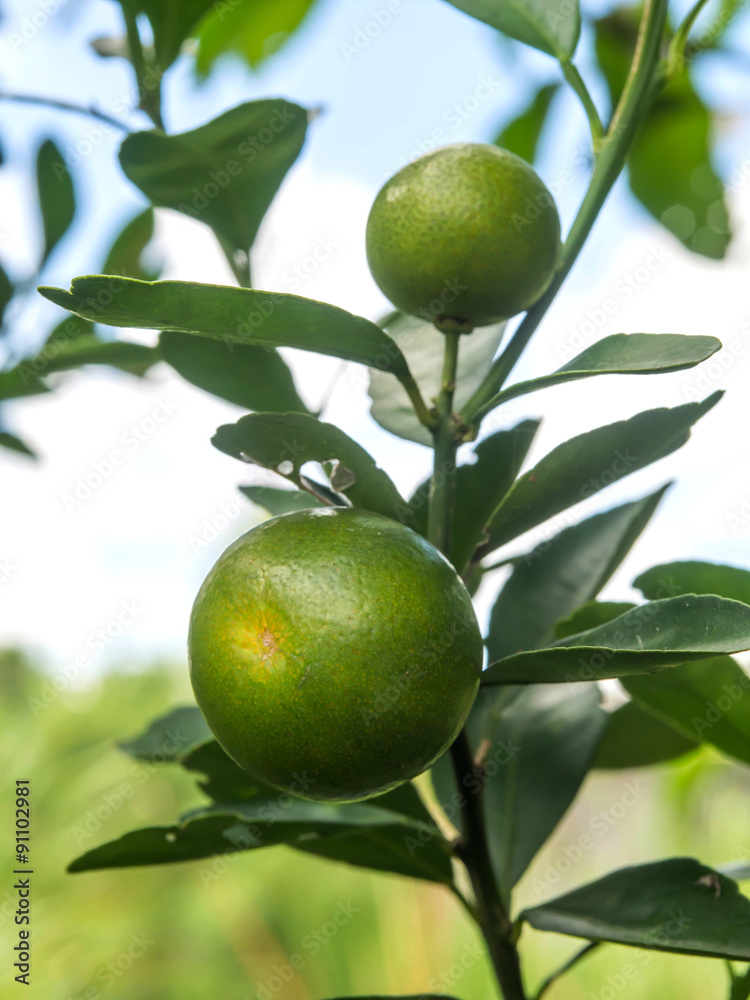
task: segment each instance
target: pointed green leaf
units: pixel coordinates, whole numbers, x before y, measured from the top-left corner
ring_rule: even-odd
[[[18,436],[6,430],[0,430],[0,447],[26,456],[35,459],[38,457],[35,451]]]
[[[236,424],[222,425],[211,440],[218,449],[236,458],[253,462],[290,479],[301,487],[300,468],[307,462],[336,463],[353,474],[354,480],[345,492],[352,504],[410,524],[411,512],[389,477],[366,451],[337,427],[305,414],[251,414],[241,418]]]
[[[512,385],[492,398],[480,412],[486,412],[511,399],[555,385],[603,374],[645,374],[666,373],[691,368],[705,360],[721,348],[721,341],[711,336],[688,336],[673,334],[617,334],[604,338],[585,350],[552,374]]]
[[[750,765],[750,678],[729,655],[680,665],[672,670],[649,676],[624,678],[623,683],[631,697],[670,724],[676,727],[688,738],[709,743],[724,753]]]
[[[0,372],[0,401],[9,399],[41,394],[50,391],[47,385],[40,380],[26,365],[22,364],[5,372]]]
[[[201,335],[236,344],[244,343],[267,347],[295,347],[366,364],[373,364],[400,377],[409,377],[409,371],[404,356],[388,335],[373,323],[337,307],[297,296],[235,287],[176,281],[149,282],[101,275],[74,278],[70,292],[49,286],[38,289],[44,297],[80,316],[113,326],[177,331]]]
[[[428,405],[438,394],[445,338],[432,324],[421,319],[396,312],[382,326],[403,353],[411,371]],[[433,441],[431,433],[417,418],[406,391],[378,366],[369,368],[369,394],[372,401],[371,416],[384,428],[397,436],[432,447]],[[476,329],[471,335],[462,338],[459,356],[454,399],[456,409],[471,396],[482,380],[502,339],[506,324],[502,323]]]
[[[593,600],[588,602],[575,610],[572,614],[556,623],[553,630],[554,637],[559,639],[598,627],[605,624],[637,606],[631,602],[605,602]]]
[[[750,900],[740,894],[736,883],[691,858],[676,858],[622,869],[551,901],[524,911],[519,918],[540,930],[569,935],[595,941],[604,941],[669,952],[750,961]]]
[[[578,0],[449,0],[453,6],[515,39],[561,59],[570,58],[574,53],[580,33],[580,13]]]
[[[186,770],[200,774],[203,778],[197,782],[202,791],[217,803],[238,803],[253,799],[270,800],[279,796],[278,791],[263,784],[241,768],[228,756],[215,739],[211,738],[195,743],[181,752],[177,760]]]
[[[738,567],[697,561],[682,561],[655,566],[639,575],[632,585],[640,590],[647,599],[653,599],[684,594],[712,594],[750,604],[750,571]]]
[[[254,241],[261,222],[282,181],[299,154],[305,139],[308,117],[306,109],[278,98],[241,104],[204,125],[184,133],[167,135],[159,131],[147,131],[130,134],[123,142],[118,156],[125,175],[156,205],[171,208],[207,224],[237,250],[247,252]]]
[[[36,169],[38,197],[42,219],[44,236],[44,246],[41,264],[45,263],[54,248],[70,227],[75,214],[76,202],[73,183],[62,153],[52,140],[48,139],[41,144],[37,154]]]
[[[108,252],[102,267],[102,273],[146,280],[153,280],[158,277],[160,269],[149,267],[143,262],[144,253],[154,234],[154,212],[152,208],[148,208],[135,216],[126,223],[113,242]]]
[[[288,365],[274,349],[245,344],[223,343],[217,340],[172,331],[163,331],[158,340],[162,357],[186,380],[202,389],[244,408],[269,412],[309,412],[297,391]]]
[[[670,409],[663,408],[642,412],[631,418],[581,434],[558,446],[518,480],[499,506],[489,524],[489,540],[485,548],[485,554],[568,508],[594,495],[605,487],[674,452],[688,440],[690,427],[718,402],[722,393],[716,392],[701,403],[690,403]]]
[[[146,345],[120,340],[104,341],[93,335],[81,336],[71,340],[59,340],[52,354],[49,342],[43,353],[44,364],[43,369],[44,375],[69,370],[92,364],[109,366],[140,375],[160,360],[159,351]]]
[[[543,649],[523,652],[507,656],[490,665],[481,677],[483,685],[539,683],[598,680],[646,673],[723,653],[734,653],[750,649],[750,606],[712,596],[688,596],[652,602],[637,607],[603,626],[565,638]]]
[[[699,742],[686,736],[651,712],[634,701],[629,701],[609,714],[605,730],[593,764],[594,768],[608,770],[627,769],[650,766],[677,758],[698,748]]]
[[[487,645],[490,661],[524,650],[533,649],[552,643],[555,624],[598,594],[623,560],[649,520],[668,486],[651,495],[594,516],[564,530],[548,541],[542,542],[531,553],[513,559],[513,571],[500,592],[491,614]]]
[[[197,706],[191,705],[176,708],[151,722],[145,731],[132,739],[118,743],[119,748],[136,759],[153,762],[173,761],[196,745],[214,739],[205,719]]]
[[[265,509],[273,516],[324,505],[315,497],[306,491],[279,489],[263,486],[240,486],[240,491],[253,503]]]
[[[215,5],[215,0],[120,0],[123,6],[129,7],[137,13],[145,13],[150,21],[154,38],[154,47],[157,63],[162,72],[169,68],[178,56],[182,45],[200,18]]]
[[[551,83],[543,86],[538,90],[526,108],[502,129],[495,140],[495,144],[514,153],[529,163],[534,163],[538,145],[551,103],[559,88],[559,83]]]

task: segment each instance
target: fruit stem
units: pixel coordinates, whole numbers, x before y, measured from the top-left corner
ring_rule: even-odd
[[[459,441],[458,426],[453,417],[453,400],[457,372],[460,332],[444,332],[444,356],[440,391],[436,403],[436,423],[433,429],[434,447],[434,463],[430,489],[428,513],[428,538],[436,548],[445,554],[449,553],[455,489],[456,453]]]
[[[666,20],[668,0],[645,0],[638,38],[628,77],[606,134],[602,139],[589,186],[561,251],[558,269],[552,283],[540,299],[528,312],[515,331],[504,351],[493,364],[484,380],[462,410],[461,419],[468,425],[475,424],[489,412],[487,405],[503,386],[574,264],[610,191],[621,172],[638,129],[658,89],[658,76],[662,69],[660,58]]]
[[[487,840],[481,790],[462,794],[462,837],[455,851],[466,867],[476,899],[479,922],[486,941],[495,972],[505,1000],[527,1000],[521,976],[520,959],[514,938],[514,927],[503,904],[493,869]],[[463,789],[467,787],[465,779],[477,770],[465,728],[451,747],[452,760],[458,788]]]

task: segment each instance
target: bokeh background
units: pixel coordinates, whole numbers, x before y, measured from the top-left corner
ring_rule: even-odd
[[[33,996],[83,1000],[222,996],[232,1000],[311,1000],[349,994],[443,992],[470,1000],[495,995],[481,941],[453,900],[439,889],[308,858],[281,847],[237,857],[223,872],[204,864],[69,876],[63,870],[73,856],[136,825],[167,821],[200,798],[191,780],[177,768],[141,769],[114,747],[166,708],[191,701],[183,651],[191,601],[204,575],[223,548],[265,514],[242,500],[236,485],[261,480],[210,446],[212,432],[241,413],[158,366],[144,379],[93,367],[67,376],[52,394],[6,405],[1,417],[41,458],[0,452],[0,644],[0,744],[6,771],[34,781],[35,914]],[[325,300],[375,319],[388,308],[366,269],[363,228],[375,192],[398,167],[438,143],[493,139],[542,82],[557,79],[553,61],[507,42],[440,0],[403,0],[375,35],[361,35],[383,0],[317,0],[290,39],[274,36],[252,50],[253,69],[241,55],[222,58],[199,80],[192,53],[182,55],[165,82],[165,117],[171,131],[189,128],[244,100],[279,95],[320,110],[305,146],[266,219],[252,259],[256,285]],[[707,56],[694,66],[695,85],[713,111],[717,167],[727,181],[735,235],[724,262],[692,256],[634,201],[624,180],[617,185],[575,270],[515,373],[519,378],[559,367],[567,347],[621,331],[709,333],[733,348],[695,370],[658,378],[610,377],[552,389],[506,406],[503,425],[529,414],[545,417],[529,463],[569,436],[651,406],[675,406],[725,387],[728,396],[695,428],[689,446],[513,544],[522,552],[568,523],[677,479],[641,541],[603,595],[625,601],[636,573],[657,562],[693,557],[750,567],[750,506],[746,387],[750,378],[750,20],[741,9],[725,39],[730,54]],[[628,862],[689,853],[712,865],[750,857],[750,784],[746,772],[705,749],[668,768],[590,775],[575,806],[522,883],[520,900],[536,902]],[[39,142],[51,136],[70,160],[79,207],[74,225],[45,266],[43,283],[60,285],[97,267],[117,231],[144,203],[115,163],[121,133],[85,116],[0,101],[0,261],[17,282],[33,275],[41,239],[32,165]],[[4,0],[0,25],[0,91],[43,95],[109,110],[133,103],[129,64],[96,55],[90,40],[122,33],[118,5],[107,0]],[[723,997],[727,975],[721,963],[605,947],[556,988],[552,998]],[[389,437],[370,419],[364,372],[331,360],[286,350],[304,398],[315,404],[335,380],[325,414],[372,452],[407,494],[429,470],[427,450]],[[560,94],[542,139],[537,167],[557,195],[564,226],[571,221],[587,179],[587,128],[575,99]],[[158,211],[154,252],[171,278],[229,282],[232,277],[210,231],[173,212]],[[4,364],[38,346],[61,313],[31,291],[11,308]],[[89,498],[71,509],[64,497],[135,428],[144,439]],[[532,986],[571,952],[571,941],[527,931]],[[608,106],[604,84],[592,73],[591,38],[584,33],[579,63],[602,107]],[[478,600],[485,616],[503,571],[488,577]],[[595,846],[569,865],[570,849],[587,830]],[[0,996],[17,994],[8,950]],[[140,111],[119,112],[131,128],[150,127]],[[0,926],[9,941],[8,897],[2,888]],[[287,983],[283,973],[296,953],[305,964]],[[592,16],[607,13],[612,5],[596,0],[583,6]],[[170,414],[152,434],[150,419],[158,406]],[[53,680],[61,689],[41,708],[37,701]],[[601,305],[610,297],[618,307],[601,323]],[[10,789],[0,791],[10,834]],[[623,987],[623,966],[639,970]],[[83,653],[85,667],[63,673]]]

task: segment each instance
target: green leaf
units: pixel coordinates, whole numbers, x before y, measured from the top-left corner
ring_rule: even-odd
[[[654,765],[680,757],[696,749],[700,745],[697,741],[689,738],[634,701],[629,701],[609,714],[606,727],[593,764],[594,768],[607,770],[628,769]]]
[[[693,88],[689,73],[685,71],[672,79],[656,98],[639,129],[629,155],[629,179],[632,192],[645,208],[690,250],[713,259],[723,259],[730,240],[730,225],[723,187],[712,162],[713,116]],[[621,10],[596,22],[596,51],[614,103],[621,92],[635,43],[637,23],[631,11]]]
[[[324,504],[311,494],[305,491],[281,489],[263,486],[240,486],[239,490],[255,504],[265,509],[272,515],[276,516],[298,510],[314,507],[324,506]]]
[[[200,774],[204,778],[198,784],[202,791],[217,803],[235,803],[256,798],[270,800],[279,796],[278,791],[263,784],[241,768],[228,756],[215,739],[211,738],[193,743],[179,754],[177,760],[186,770]]]
[[[389,336],[372,322],[334,306],[297,296],[235,287],[176,281],[148,282],[100,275],[74,278],[70,292],[52,287],[40,287],[39,292],[51,301],[83,317],[114,326],[170,330],[201,335],[236,344],[244,343],[267,347],[295,347],[366,364],[373,364],[402,378],[410,376],[402,353]]]
[[[153,280],[158,277],[161,269],[146,266],[143,259],[144,253],[154,234],[154,212],[152,208],[147,208],[128,221],[113,242],[102,266],[102,273],[146,280]]]
[[[580,12],[577,0],[449,0],[452,5],[475,18],[492,26],[510,37],[562,59],[570,58],[574,53],[580,33]]]
[[[22,364],[5,372],[0,372],[0,401],[9,399],[41,394],[50,391],[47,385],[40,380],[26,365]]]
[[[623,683],[631,697],[694,741],[702,740],[746,764],[750,764],[750,678],[729,655],[685,664],[653,676],[624,678]]]
[[[701,403],[690,403],[671,409],[661,408],[643,412],[631,418],[581,434],[558,446],[518,480],[497,509],[489,525],[489,538],[484,555],[568,508],[594,495],[605,487],[674,452],[688,440],[690,427],[718,402],[722,393],[716,392]]]
[[[34,459],[38,457],[35,451],[18,436],[8,431],[0,430],[0,447],[7,449]]]
[[[666,564],[662,564],[645,571],[637,577],[633,584],[648,599],[655,599],[689,593],[694,594],[715,594],[722,597],[750,604],[750,571],[738,567],[697,561],[682,561]]]
[[[42,355],[44,375],[69,370],[92,364],[108,365],[133,374],[141,375],[161,359],[157,350],[148,346],[132,342],[115,340],[103,341],[95,335],[78,337],[71,340],[61,340],[55,344],[54,355],[51,350],[51,341],[46,345]]]
[[[736,883],[691,858],[676,858],[622,869],[556,899],[524,911],[519,918],[537,929],[598,941],[604,941],[669,952],[750,961],[750,901],[740,894]]]
[[[438,395],[444,345],[444,336],[429,322],[397,312],[382,326],[403,353],[410,369],[423,395],[428,402]],[[371,416],[384,428],[397,436],[432,447],[433,442],[431,433],[417,418],[405,389],[386,374],[380,365],[369,369],[369,393],[372,402]],[[469,399],[482,380],[500,344],[506,323],[477,328],[470,336],[463,337],[459,354],[454,401],[456,410]]]
[[[56,245],[69,229],[75,215],[76,203],[72,180],[62,153],[52,140],[48,139],[41,144],[37,154],[36,167],[38,198],[42,218],[44,237],[44,248],[41,263],[43,265]]]
[[[723,653],[736,653],[750,648],[750,606],[712,596],[688,596],[652,602],[637,607],[603,626],[565,638],[543,649],[516,653],[491,664],[483,674],[482,684],[502,684],[551,683],[596,680],[646,673]]]
[[[233,457],[253,462],[290,479],[298,486],[303,486],[300,469],[306,462],[335,463],[334,471],[348,470],[355,478],[345,492],[352,504],[410,524],[411,512],[389,477],[366,451],[337,427],[305,414],[248,414],[236,423],[220,426],[212,440],[218,449]]]
[[[412,995],[408,996],[390,996],[386,997],[381,995],[376,996],[340,998],[333,998],[333,1000],[455,1000],[455,998],[448,997],[444,994],[437,995],[429,994],[421,994],[417,996]]]
[[[513,571],[501,590],[492,611],[487,642],[490,661],[511,655],[519,651],[538,648],[553,641],[555,623],[596,596],[613,574],[645,527],[668,486],[653,494],[594,516],[564,530],[548,541],[542,542],[531,552],[513,560]]]
[[[315,0],[276,0],[271,4],[256,0],[232,5],[228,0],[212,4],[212,14],[201,23],[198,36],[199,47],[196,59],[196,70],[202,77],[210,72],[218,58],[227,53],[235,53],[244,58],[252,69],[257,69],[259,65],[276,52],[287,42],[298,28],[314,4]]]
[[[550,83],[539,88],[529,104],[509,123],[503,128],[494,141],[496,145],[514,153],[529,163],[533,163],[536,156],[538,145],[551,103],[559,88],[559,83]]]
[[[275,349],[246,344],[222,343],[216,340],[173,331],[163,331],[158,340],[162,357],[186,380],[204,390],[247,409],[275,412],[309,412],[297,391],[289,367]]]
[[[173,761],[197,745],[214,738],[200,710],[196,705],[178,707],[153,721],[144,732],[132,739],[118,743],[119,748],[138,760],[156,762]]]
[[[554,637],[559,639],[603,625],[637,606],[631,602],[605,602],[593,600],[588,602],[575,610],[572,614],[556,623],[553,630]]]
[[[261,222],[287,172],[299,155],[306,135],[308,112],[300,106],[278,98],[241,104],[206,124],[188,132],[167,135],[159,131],[143,131],[127,136],[120,149],[120,163],[127,177],[156,205],[174,209],[207,224],[237,250],[247,252],[254,241]]]
[[[179,55],[183,43],[201,17],[215,5],[215,0],[120,0],[123,6],[127,6],[137,13],[145,13],[149,20],[153,31],[156,60],[162,72],[169,68]]]
[[[0,264],[0,327],[2,327],[6,310],[15,292],[14,286],[7,274],[4,268]]]
[[[554,373],[513,385],[499,393],[486,404],[482,412],[487,412],[504,402],[522,395],[567,382],[604,374],[649,374],[673,372],[693,367],[705,360],[721,348],[721,341],[711,336],[688,336],[673,334],[634,334],[614,334],[604,338],[585,350]]]

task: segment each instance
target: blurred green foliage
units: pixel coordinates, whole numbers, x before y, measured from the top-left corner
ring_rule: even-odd
[[[9,816],[2,870],[15,868],[10,848],[11,778],[28,778],[32,781],[33,973],[31,995],[58,1000],[199,1000],[218,995],[227,1000],[314,1000],[337,995],[418,993],[428,989],[470,999],[495,996],[482,942],[453,896],[437,887],[312,858],[283,847],[180,865],[68,875],[65,865],[84,850],[142,824],[169,822],[176,813],[201,803],[202,797],[190,776],[178,766],[135,763],[113,743],[134,735],[155,714],[190,700],[186,669],[158,666],[147,673],[115,673],[83,689],[71,689],[60,674],[39,671],[18,651],[0,655],[0,753],[14,768],[2,785],[2,815]],[[712,865],[750,857],[750,774],[705,749],[669,767],[590,775],[576,805],[521,882],[518,906],[534,905],[623,864],[691,853]],[[605,945],[548,993],[550,1000],[598,1000],[626,981],[628,1000],[726,996],[727,975],[722,963]],[[575,949],[571,940],[524,930],[531,988]],[[7,882],[0,909],[3,939],[13,937],[10,886]]]

